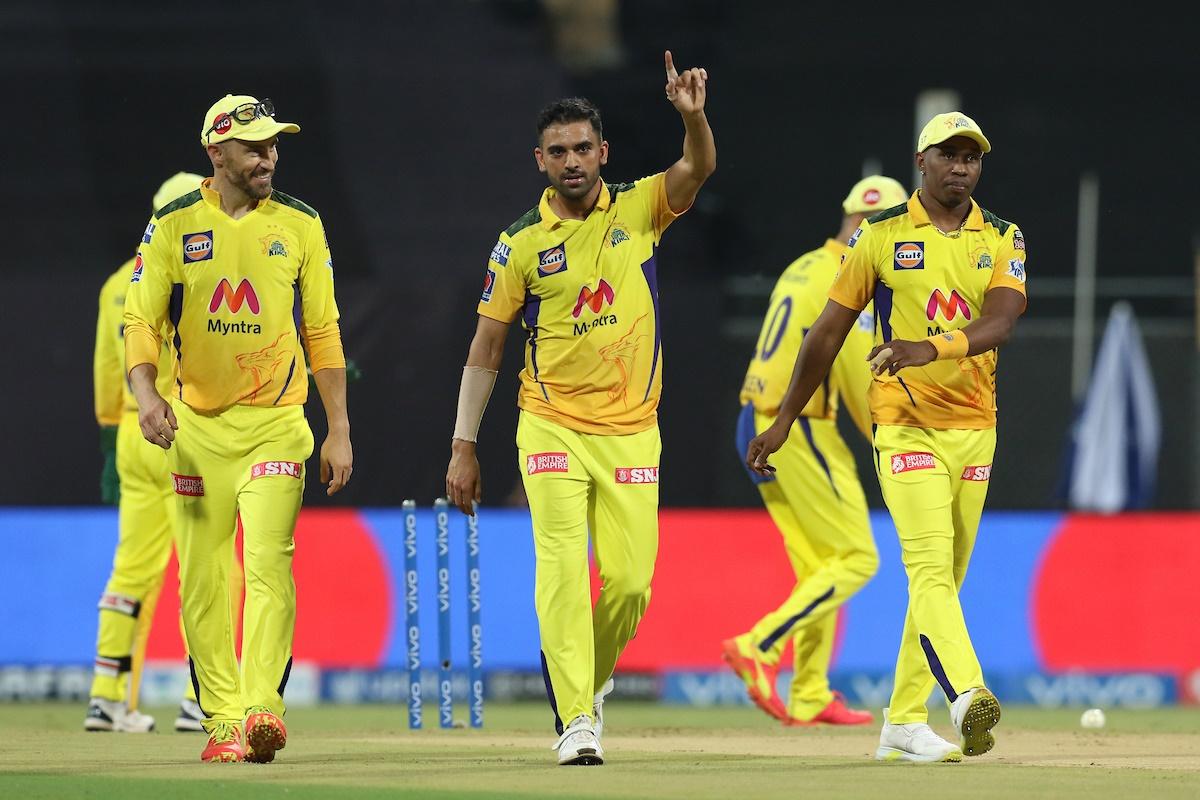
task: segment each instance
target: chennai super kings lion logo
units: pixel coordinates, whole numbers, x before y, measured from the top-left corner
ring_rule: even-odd
[[[614,402],[619,401],[627,407],[627,391],[630,377],[640,344],[641,339],[646,338],[647,334],[637,332],[641,322],[648,315],[642,315],[634,323],[628,332],[616,341],[599,349],[599,354],[603,362],[614,365],[620,377],[608,390],[608,397]]]
[[[238,354],[235,358],[240,369],[251,376],[254,382],[254,387],[251,393],[251,401],[255,399],[259,391],[272,382],[276,371],[285,359],[292,354],[289,347],[280,343],[291,334],[284,332],[273,343],[260,350],[248,353]]]

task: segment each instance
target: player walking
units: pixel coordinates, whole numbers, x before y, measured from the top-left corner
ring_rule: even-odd
[[[870,723],[872,714],[848,708],[841,694],[830,690],[828,673],[837,621],[836,609],[869,581],[879,567],[864,496],[853,458],[837,429],[836,416],[841,403],[868,440],[871,436],[866,397],[872,374],[864,360],[873,343],[873,317],[864,310],[858,325],[853,326],[833,363],[829,379],[818,388],[793,425],[803,433],[783,444],[776,461],[784,468],[767,476],[749,472],[781,534],[798,582],[787,599],[746,632],[722,643],[723,657],[745,682],[750,696],[759,707],[787,725],[826,724],[846,725]],[[778,280],[741,393],[742,408],[737,427],[737,451],[744,453],[752,437],[768,428],[775,420],[801,343],[822,310],[848,240],[867,215],[903,203],[908,195],[898,181],[873,175],[857,183],[843,202],[843,221],[837,237],[794,261]],[[793,643],[794,675],[786,707],[775,690],[780,658],[789,640]]]
[[[144,438],[165,449],[176,497],[181,603],[194,683],[210,737],[201,760],[270,762],[286,742],[283,695],[290,669],[296,590],[291,571],[294,526],[302,500],[304,463],[312,452],[313,438],[302,409],[308,393],[304,356],[306,350],[329,422],[329,434],[320,451],[320,473],[330,495],[340,490],[351,476],[352,455],[346,406],[344,361],[333,289],[332,262],[320,217],[311,207],[272,188],[278,134],[299,132],[297,125],[275,121],[271,101],[228,95],[208,109],[199,135],[215,171],[199,188],[157,211],[147,230],[125,304],[126,361]],[[225,590],[238,516],[243,526],[246,593],[240,675]],[[178,373],[168,401],[155,388],[161,326],[169,320]]]
[[[510,322],[520,316],[529,336],[518,402],[521,412],[517,433],[518,458],[532,515],[537,569],[535,601],[542,644],[543,671],[559,737],[555,746],[559,764],[601,764],[602,702],[620,653],[634,634],[647,606],[658,541],[657,509],[660,444],[657,417],[662,375],[655,254],[664,231],[692,202],[715,166],[715,143],[704,112],[707,74],[701,67],[677,73],[669,50],[665,55],[667,98],[682,115],[685,131],[682,157],[664,172],[631,183],[605,184],[599,175],[609,156],[598,110],[583,98],[562,99],[542,109],[534,158],[550,184],[536,206],[501,233],[488,261],[477,327],[464,370],[446,485],[449,499],[469,515],[481,492],[474,440],[493,386]],[[603,586],[594,610],[591,605],[588,558],[589,531]]]
[[[859,312],[874,298],[878,343],[869,355],[876,375],[870,390],[876,466],[882,492],[896,525],[909,583],[909,603],[896,669],[894,692],[884,718],[877,759],[950,762],[989,751],[995,742],[991,731],[1000,719],[1000,706],[987,687],[968,634],[958,596],[976,536],[992,466],[996,418],[995,386],[996,348],[1007,341],[1026,304],[1025,242],[1017,226],[980,208],[972,198],[990,144],[976,123],[959,111],[933,117],[919,135],[915,160],[922,173],[922,186],[906,203],[871,217],[854,236],[824,311],[806,337],[776,421],[748,445],[746,463],[763,476],[773,471],[766,458],[780,449],[794,422],[820,384]],[[944,740],[929,728],[925,703],[936,680],[950,703],[951,720],[960,737],[958,746]]]

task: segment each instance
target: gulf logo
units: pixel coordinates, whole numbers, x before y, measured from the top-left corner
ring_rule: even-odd
[[[213,231],[193,233],[183,235],[183,260],[185,264],[212,259],[213,245]]]
[[[896,242],[894,252],[894,269],[899,270],[906,270],[923,269],[924,261],[923,242]]]
[[[539,258],[537,271],[539,276],[544,277],[565,271],[567,267],[565,252],[565,245],[561,244],[538,253]]]

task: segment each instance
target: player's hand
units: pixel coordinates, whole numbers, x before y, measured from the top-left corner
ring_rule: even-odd
[[[446,495],[451,503],[457,507],[466,515],[473,516],[475,512],[473,505],[481,500],[481,490],[480,469],[474,442],[455,439],[452,443],[452,454],[448,467],[446,479]]]
[[[937,351],[931,343],[924,341],[893,340],[872,348],[867,357],[873,374],[880,375],[886,373],[895,376],[899,370],[906,367],[923,366],[937,359]]]
[[[768,457],[779,450],[786,441],[790,430],[790,425],[781,425],[781,420],[777,420],[768,429],[751,440],[746,455],[746,464],[755,473],[765,477],[775,472],[775,467],[766,462]]]
[[[323,442],[320,453],[320,479],[322,483],[327,485],[327,496],[331,496],[341,490],[348,482],[352,473],[353,456],[351,443],[348,433],[330,433]]]
[[[162,397],[155,392],[152,396],[144,402],[139,401],[139,425],[144,438],[149,442],[165,450],[169,450],[175,438],[175,432],[179,426],[175,415],[169,403]]]
[[[667,98],[681,114],[695,113],[704,110],[706,98],[706,84],[708,77],[707,72],[703,67],[687,69],[681,74],[676,71],[671,53],[668,49],[665,53],[666,85],[665,90]]]

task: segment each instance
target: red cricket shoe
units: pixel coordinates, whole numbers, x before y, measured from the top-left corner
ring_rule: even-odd
[[[208,742],[201,755],[201,761],[208,763],[218,763],[241,762],[247,757],[241,739],[241,730],[237,724],[225,722],[214,723]]]
[[[851,709],[846,705],[844,696],[839,691],[834,691],[832,700],[824,709],[811,720],[802,720],[789,716],[783,724],[789,727],[813,726],[822,724],[837,725],[864,725],[873,722],[874,716],[870,711]]]
[[[276,751],[286,747],[287,732],[283,721],[264,706],[253,706],[248,711],[246,722],[246,745],[245,760],[254,763],[269,763],[274,759]]]
[[[790,718],[776,691],[776,682],[778,671],[778,665],[768,663],[761,659],[756,648],[750,647],[743,650],[736,637],[722,641],[723,658],[745,683],[749,696],[759,708],[773,717],[785,722]]]

